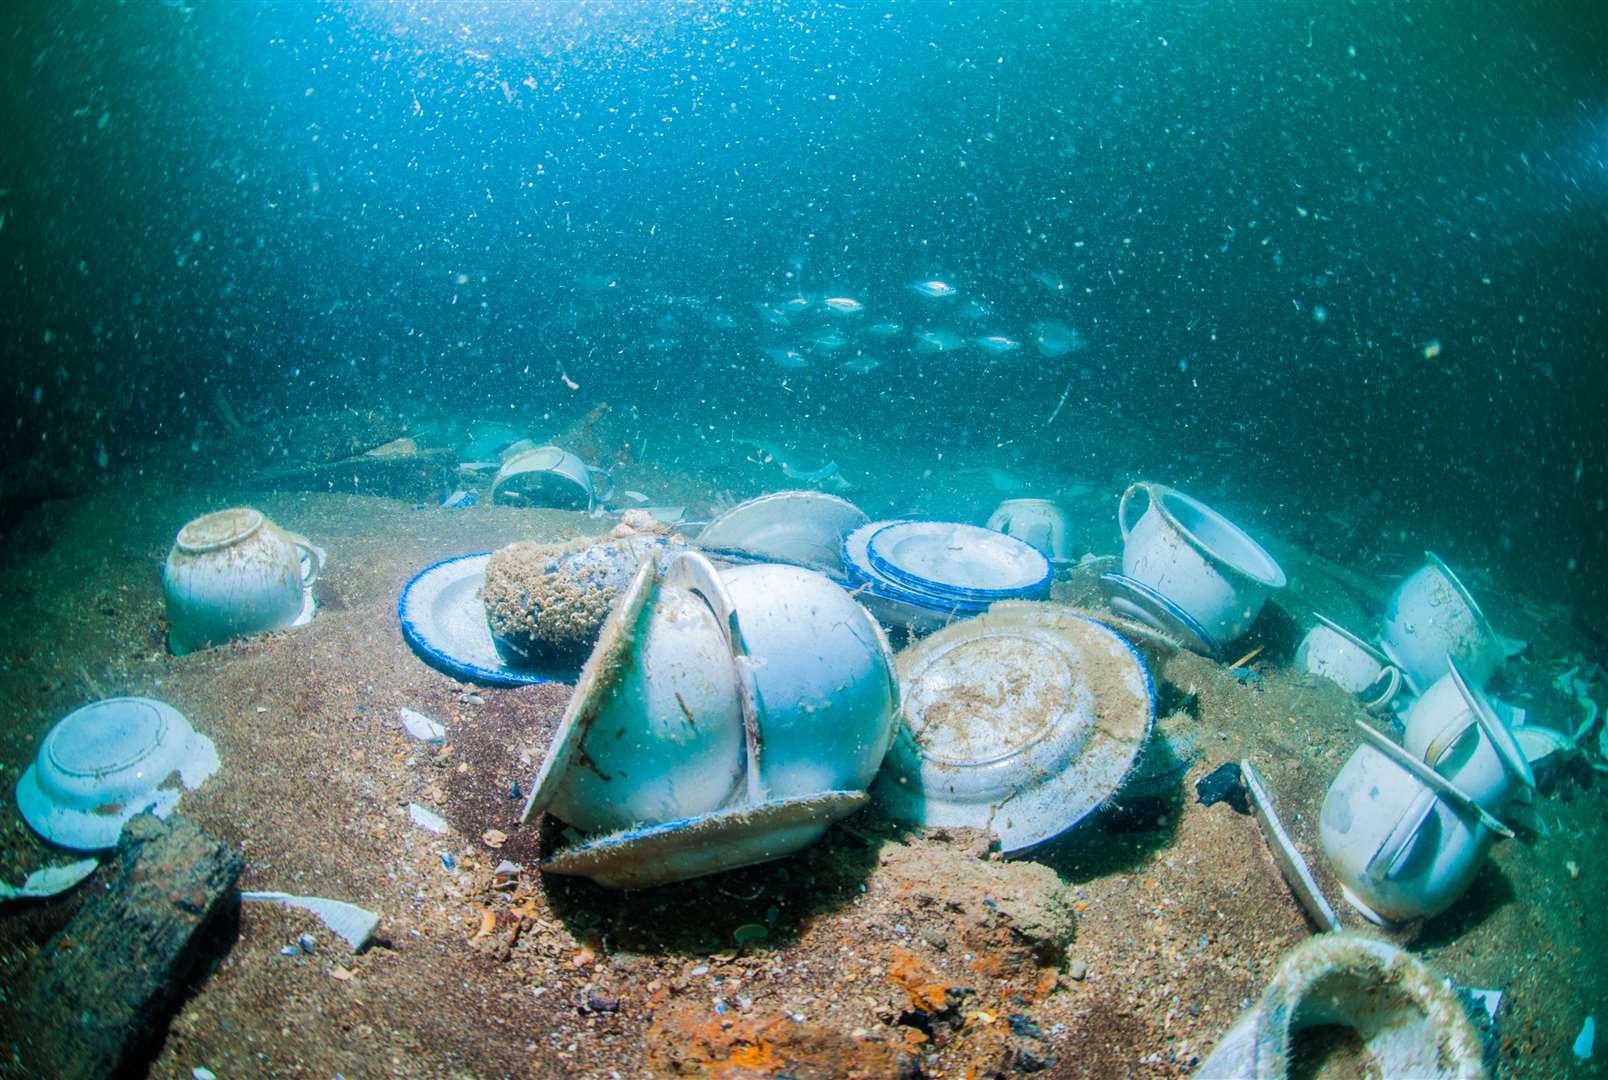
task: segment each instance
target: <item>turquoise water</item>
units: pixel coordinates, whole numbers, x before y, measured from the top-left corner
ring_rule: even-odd
[[[909,499],[952,466],[997,468],[1050,485],[1149,475],[1224,497],[1281,536],[1312,543],[1332,513],[1368,516],[1382,561],[1405,567],[1424,546],[1534,582],[1545,598],[1600,611],[1604,603],[1603,283],[1608,280],[1608,30],[1594,6],[1101,5],[347,4],[222,5],[178,2],[13,8],[4,20],[5,139],[0,142],[0,263],[5,277],[7,522],[50,493],[24,471],[109,468],[216,430],[213,391],[258,423],[332,405],[502,417],[559,431],[602,401],[631,413],[663,460],[695,471],[741,436],[789,446],[811,465],[831,459]],[[912,288],[929,280],[954,288],[937,299]],[[853,299],[863,310],[838,314],[825,298]]]

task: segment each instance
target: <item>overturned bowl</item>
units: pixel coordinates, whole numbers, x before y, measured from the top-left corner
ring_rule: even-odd
[[[789,564],[817,570],[841,581],[845,573],[842,557],[843,538],[870,520],[856,506],[840,498],[816,491],[781,491],[763,495],[740,504],[711,521],[698,536],[697,545],[715,556]]]
[[[183,789],[196,787],[219,768],[219,759],[211,741],[194,730],[184,716],[168,704],[149,698],[121,697],[94,702],[68,714],[46,734],[37,755],[17,785],[16,798],[23,817],[33,829],[52,843],[78,850],[97,850],[114,847],[126,821],[147,810],[163,818],[176,806]]]
[[[898,690],[892,653],[881,627],[846,591],[819,573],[778,563],[725,568],[718,573],[725,597],[709,597],[717,613],[728,612],[737,671],[756,729],[757,786],[749,792],[756,801],[806,796],[825,791],[866,790],[875,776],[892,737]],[[686,566],[699,556],[682,554],[676,561]]]

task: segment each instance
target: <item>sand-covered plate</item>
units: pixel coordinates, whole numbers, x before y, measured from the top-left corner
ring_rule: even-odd
[[[1154,691],[1149,673],[1135,649],[1114,630],[1046,603],[1042,612],[991,613],[945,628],[898,655],[902,699],[899,730],[872,792],[892,818],[917,824],[987,829],[998,835],[1003,851],[1015,851],[1051,839],[1084,819],[1121,786],[1134,764],[1152,726]]]
[[[510,687],[558,680],[549,675],[510,666],[496,648],[480,594],[491,553],[485,552],[448,559],[426,568],[409,581],[398,600],[398,612],[404,639],[425,662],[454,677],[494,686]]]

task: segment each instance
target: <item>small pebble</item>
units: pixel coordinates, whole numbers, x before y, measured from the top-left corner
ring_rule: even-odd
[[[316,939],[309,933],[303,933],[298,939],[297,944],[301,952],[305,954],[313,954],[316,949]]]
[[[210,1070],[204,1067],[194,1067],[191,1073],[193,1080],[216,1080],[215,1074]]]
[[[440,854],[440,858],[443,865],[447,870],[451,871],[456,869],[456,864],[455,859],[448,853],[444,852]]]
[[[297,945],[293,944],[287,944],[281,948],[280,955],[289,957],[293,957],[301,955],[301,951]]]
[[[511,783],[508,795],[509,800],[517,800],[522,798],[523,794],[517,780]]]
[[[610,996],[599,990],[592,988],[586,992],[586,1010],[591,1012],[610,1013],[617,1011],[620,1003],[618,999]]]
[[[1076,981],[1082,981],[1086,977],[1088,970],[1088,964],[1081,959],[1077,959],[1072,961],[1068,968],[1068,973],[1069,977]]]
[[[1579,867],[1576,861],[1571,860],[1566,863],[1566,867],[1571,879],[1578,879],[1579,875]]]

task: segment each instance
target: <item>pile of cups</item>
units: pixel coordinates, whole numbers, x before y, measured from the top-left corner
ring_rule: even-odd
[[[645,887],[779,858],[813,843],[834,820],[860,808],[892,738],[898,688],[891,652],[881,628],[843,589],[818,572],[772,563],[717,568],[699,553],[689,551],[644,563],[606,622],[534,784],[524,816],[544,809],[586,837],[543,863],[549,871],[587,876],[611,888]]]
[[[1496,837],[1513,835],[1495,816],[1512,801],[1528,802],[1536,786],[1532,771],[1507,722],[1456,659],[1446,658],[1447,671],[1418,698],[1407,713],[1404,745],[1399,746],[1363,724],[1367,741],[1355,751],[1331,784],[1320,813],[1320,840],[1350,903],[1371,921],[1387,925],[1430,916],[1448,908],[1467,888]]]
[[[1449,663],[1455,660],[1470,683],[1483,688],[1506,662],[1506,647],[1475,600],[1450,568],[1434,554],[1426,552],[1426,564],[1400,584],[1388,602],[1377,646],[1321,614],[1298,648],[1294,659],[1299,668],[1329,678],[1358,697],[1369,710],[1380,711],[1395,703],[1404,712],[1410,711],[1410,697],[1423,694],[1447,674]]]

